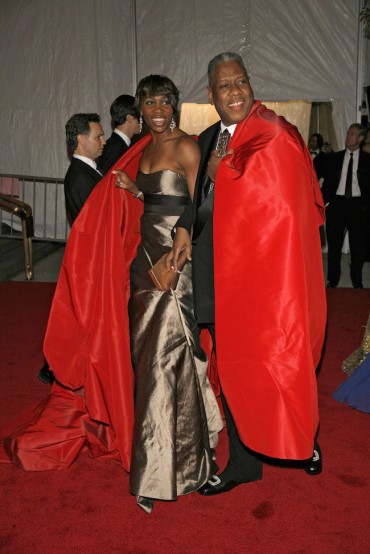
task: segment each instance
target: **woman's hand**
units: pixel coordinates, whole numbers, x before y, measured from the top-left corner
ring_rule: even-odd
[[[168,254],[166,259],[166,263],[167,269],[173,268],[176,271],[181,271],[183,266],[187,260],[191,261],[191,238],[187,230],[183,228],[177,227],[172,249]]]
[[[112,173],[116,175],[115,182],[115,186],[122,189],[127,190],[132,193],[134,194],[138,192],[135,182],[132,181],[124,171],[120,170],[113,170]]]
[[[131,180],[125,172],[121,170],[113,170],[112,173],[116,175],[115,184],[116,187],[129,191],[134,197],[143,200],[144,196],[142,192],[138,189],[135,182]]]

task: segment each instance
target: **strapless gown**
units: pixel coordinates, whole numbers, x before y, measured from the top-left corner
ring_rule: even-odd
[[[171,231],[188,200],[188,190],[185,177],[170,170],[163,170],[150,174],[138,173],[137,186],[144,194],[144,213],[141,219],[141,240],[136,257],[131,267],[131,295],[129,305],[131,336],[131,350],[136,384],[134,432],[130,478],[130,488],[132,493],[139,496],[173,501],[177,496],[191,492],[201,487],[215,470],[210,450],[216,446],[218,434],[222,427],[222,421],[216,400],[207,377],[207,360],[200,346],[196,323],[193,313],[191,274],[191,264],[187,263],[182,271],[175,291],[169,293],[157,291],[148,274],[149,269],[172,247]]]

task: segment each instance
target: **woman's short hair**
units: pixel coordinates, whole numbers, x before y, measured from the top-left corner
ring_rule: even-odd
[[[179,91],[171,79],[163,75],[151,74],[141,79],[137,87],[135,99],[135,104],[140,111],[143,100],[150,95],[152,97],[162,95],[167,96],[172,107],[175,115],[178,113]]]

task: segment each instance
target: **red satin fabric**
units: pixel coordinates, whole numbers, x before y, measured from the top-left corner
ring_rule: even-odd
[[[129,295],[129,268],[140,239],[140,218],[144,205],[130,194],[114,186],[114,177],[110,171],[95,188],[72,226],[49,318],[44,344],[44,353],[59,383],[72,390],[84,387],[85,404],[90,419],[111,426],[114,431],[113,449],[118,450],[124,468],[129,470],[133,421],[133,374],[130,356],[127,304]],[[125,170],[131,178],[135,179],[142,150],[149,141],[151,136],[146,136],[132,147],[113,167]],[[73,413],[74,406],[72,401],[70,407]]]
[[[251,449],[272,457],[288,459],[305,459],[312,456],[314,439],[319,419],[315,370],[320,358],[326,322],[326,300],[319,233],[318,227],[324,221],[324,206],[310,156],[296,128],[256,101],[248,118],[238,125],[228,147],[235,152],[220,162],[215,186],[214,223],[215,288],[218,369],[221,383],[242,440]]]
[[[0,461],[14,464],[25,470],[38,471],[63,469],[69,467],[83,450],[87,449],[91,457],[108,457],[119,461],[119,454],[115,447],[115,435],[112,427],[91,420],[86,408],[83,389],[74,391],[61,387],[58,383],[54,383],[50,395],[44,400],[33,406],[21,415],[18,422],[12,422],[9,432],[5,430],[0,453]]]

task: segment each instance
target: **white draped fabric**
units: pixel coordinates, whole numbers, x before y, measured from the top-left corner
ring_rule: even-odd
[[[68,118],[75,112],[97,112],[101,114],[106,136],[110,135],[109,105],[121,93],[134,93],[138,79],[149,73],[164,73],[171,77],[179,88],[182,102],[206,103],[207,61],[221,51],[230,50],[240,53],[247,64],[256,98],[264,102],[317,101],[331,101],[338,143],[342,147],[346,128],[359,117],[356,96],[357,77],[364,69],[358,65],[358,46],[361,29],[358,22],[361,0],[201,0],[106,0],[102,2],[97,0],[3,0],[0,6],[0,46],[2,57],[0,68],[0,173],[64,178],[69,163],[65,144],[64,125]]]

